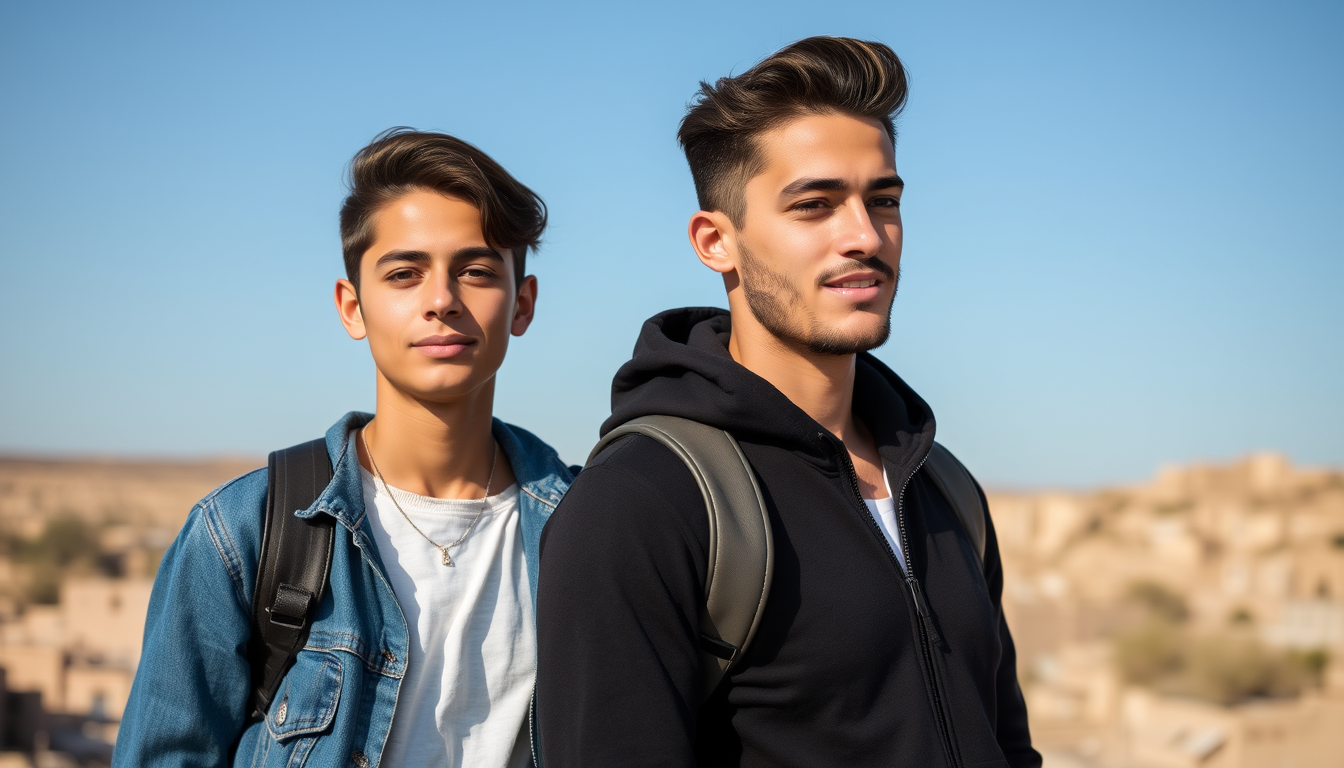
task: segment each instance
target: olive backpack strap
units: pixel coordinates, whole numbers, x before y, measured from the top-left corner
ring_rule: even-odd
[[[936,441],[924,464],[930,477],[941,493],[954,509],[961,523],[971,539],[983,564],[985,557],[987,534],[987,512],[976,483],[970,473],[954,455]]]
[[[768,512],[754,474],[738,443],[726,431],[679,417],[656,415],[634,419],[605,434],[590,454],[589,462],[616,440],[635,433],[655,439],[671,450],[688,467],[705,500],[709,526],[709,543],[705,584],[705,597],[700,618],[700,640],[702,664],[701,700],[708,699],[754,638],[769,592],[773,571],[773,544]]]
[[[267,505],[253,602],[252,631],[248,651],[252,677],[251,718],[264,717],[285,673],[306,641],[316,611],[328,581],[333,548],[335,519],[326,513],[303,519],[294,512],[309,508],[331,481],[333,470],[324,440],[320,439],[275,452],[269,455]]]

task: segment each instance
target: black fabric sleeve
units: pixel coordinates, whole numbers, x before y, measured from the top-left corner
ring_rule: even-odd
[[[1002,650],[995,687],[997,693],[996,710],[996,736],[1000,747],[1012,768],[1041,768],[1042,756],[1032,747],[1026,706],[1017,675],[1015,646],[1002,610],[1003,573],[996,533],[991,519],[987,516],[987,535],[985,557],[985,576],[998,618],[998,626]],[[983,491],[977,487],[987,510],[988,506]]]
[[[666,448],[648,437],[634,436],[617,442],[581,473],[545,527],[542,540],[537,603],[538,656],[537,713],[542,760],[546,768],[613,766],[694,766],[695,725],[700,693],[698,625],[708,544],[708,522],[703,499],[689,470]]]

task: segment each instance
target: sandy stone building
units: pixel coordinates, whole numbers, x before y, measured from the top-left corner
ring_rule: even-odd
[[[41,691],[45,709],[53,712],[91,714],[117,719],[123,711],[140,654],[144,626],[153,579],[143,578],[131,579],[77,579],[64,584],[58,607],[35,606],[28,609],[19,619],[0,625],[0,666],[7,670],[9,688]]]

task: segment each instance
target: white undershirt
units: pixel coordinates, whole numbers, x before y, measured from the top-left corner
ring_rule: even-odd
[[[387,488],[367,471],[362,471],[364,503],[377,547],[410,632],[409,659],[380,765],[399,768],[524,767],[531,761],[527,719],[535,678],[535,644],[531,596],[526,571],[519,520],[517,485],[483,501],[438,499],[391,488],[403,510],[428,537],[443,545],[458,540],[484,503],[488,505],[463,543],[449,550],[454,566],[443,566],[441,553],[412,528],[387,495]]]
[[[874,499],[864,498],[863,500],[891,547],[900,565],[902,572],[906,572],[906,564],[904,554],[900,544],[899,528],[896,513],[896,501],[891,492],[889,482],[884,468],[883,477],[888,496],[883,499]]]

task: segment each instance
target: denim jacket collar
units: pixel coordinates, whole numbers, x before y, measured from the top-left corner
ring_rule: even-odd
[[[534,601],[539,563],[539,542],[542,528],[572,481],[573,474],[551,447],[529,432],[494,418],[492,425],[492,434],[510,463],[521,492],[519,498],[524,553]],[[333,479],[311,507],[295,512],[299,517],[311,517],[320,513],[330,514],[357,535],[366,535],[362,483],[354,442],[358,430],[372,420],[373,414],[350,411],[326,432],[325,441],[334,471]]]

